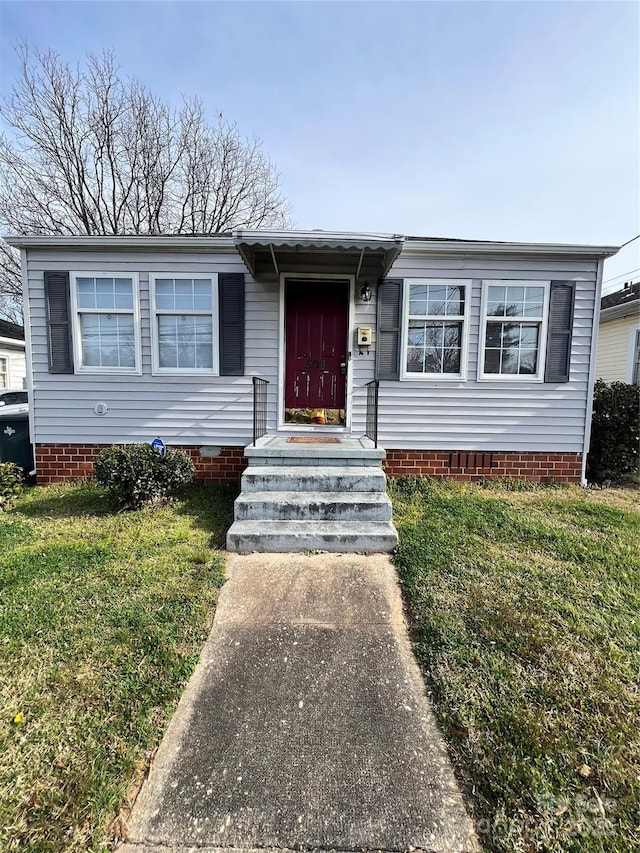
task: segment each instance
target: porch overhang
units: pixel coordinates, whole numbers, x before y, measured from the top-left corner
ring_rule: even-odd
[[[404,237],[397,235],[364,234],[317,231],[259,231],[237,230],[232,233],[236,248],[253,278],[259,280],[277,277],[282,273],[306,274],[323,273],[334,275],[353,275],[357,279],[369,278],[374,281],[384,278],[402,250]]]

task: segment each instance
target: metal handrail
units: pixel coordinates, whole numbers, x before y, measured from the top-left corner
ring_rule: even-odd
[[[379,380],[375,379],[366,384],[367,394],[366,410],[365,433],[366,437],[373,441],[376,449],[378,446],[378,408]]]
[[[255,446],[256,440],[267,433],[267,392],[266,388],[269,383],[267,380],[254,376],[252,380],[253,382],[253,443]]]

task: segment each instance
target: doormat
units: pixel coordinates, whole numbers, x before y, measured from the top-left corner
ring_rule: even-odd
[[[291,437],[287,439],[287,442],[292,443],[321,443],[332,444],[339,443],[342,441],[338,438],[328,437]]]

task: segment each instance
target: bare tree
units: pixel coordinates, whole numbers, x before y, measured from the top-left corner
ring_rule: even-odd
[[[21,61],[21,76],[0,108],[0,115],[11,131],[0,135],[0,226],[6,231],[25,234],[210,234],[238,227],[287,227],[290,206],[279,190],[279,175],[256,139],[242,136],[237,126],[220,116],[210,124],[199,101],[185,101],[177,111],[169,107],[136,80],[121,78],[113,53],[88,56],[85,68],[72,69],[53,52],[30,52],[25,45],[17,48]],[[14,311],[20,292],[19,265],[14,253],[3,243],[0,261],[0,313]]]

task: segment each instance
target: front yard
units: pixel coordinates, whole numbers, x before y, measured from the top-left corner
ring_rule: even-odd
[[[640,846],[640,497],[635,491],[491,486],[413,480],[389,484],[402,543],[395,559],[409,607],[416,652],[485,849],[496,852],[626,853]],[[54,853],[105,850],[120,828],[116,816],[138,784],[195,663],[212,618],[224,570],[221,549],[231,516],[233,489],[196,487],[185,490],[176,502],[153,510],[119,513],[95,485],[30,488],[0,520],[0,850]]]
[[[390,484],[401,545],[395,561],[409,603],[416,652],[485,849],[507,853],[538,851],[630,853],[640,848],[640,497],[636,491],[610,490],[583,492],[579,487],[508,490],[503,487],[414,480]]]
[[[14,509],[0,516],[0,850],[38,853],[105,850],[105,834],[118,835],[118,821],[111,820],[139,779],[194,666],[211,620],[224,569],[221,554],[232,498],[228,490],[202,487],[186,490],[177,502],[154,510],[119,513],[108,503],[103,491],[92,485],[33,488],[18,500]]]

